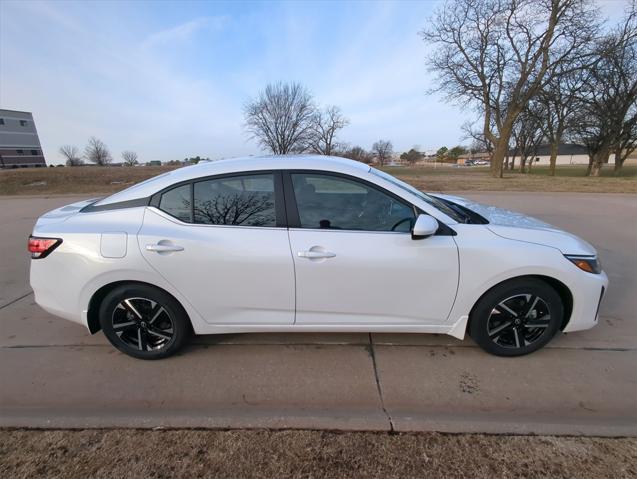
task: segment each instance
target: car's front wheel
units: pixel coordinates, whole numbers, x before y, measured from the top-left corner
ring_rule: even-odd
[[[530,278],[521,278],[498,285],[484,295],[478,302],[471,313],[469,331],[471,336],[485,351],[500,356],[521,356],[535,351],[547,344],[558,331],[563,320],[564,308],[560,295],[548,284],[538,279]]]
[[[142,359],[161,359],[176,353],[188,340],[191,330],[187,315],[179,303],[172,297],[159,289],[144,285],[122,285],[111,291],[102,301],[99,312],[100,325],[105,335],[113,346],[128,355]]]

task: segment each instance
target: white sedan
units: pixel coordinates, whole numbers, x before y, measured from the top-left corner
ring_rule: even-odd
[[[31,284],[38,304],[51,313],[86,326],[91,333],[101,330],[116,348],[136,358],[153,359],[169,356],[184,346],[191,334],[258,332],[387,332],[447,334],[462,339],[467,332],[485,351],[502,356],[519,356],[539,349],[560,331],[568,332],[592,328],[597,322],[598,308],[608,282],[593,247],[577,237],[527,216],[455,197],[426,194],[385,173],[358,162],[326,156],[287,156],[237,159],[202,163],[163,174],[108,197],[75,203],[46,213],[37,221],[28,245],[31,256]]]

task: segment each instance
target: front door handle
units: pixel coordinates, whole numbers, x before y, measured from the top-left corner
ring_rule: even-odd
[[[298,253],[297,251],[297,256],[303,258],[315,259],[324,258],[332,258],[336,256],[336,254],[331,252],[311,251],[299,251]]]
[[[177,245],[161,244],[147,244],[145,248],[147,251],[158,252],[175,252],[182,251],[185,249],[182,247]]]

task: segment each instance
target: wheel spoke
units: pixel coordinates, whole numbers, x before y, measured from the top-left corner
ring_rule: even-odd
[[[115,324],[113,325],[113,329],[118,330],[122,330],[122,331],[131,329],[135,327],[137,323],[134,321],[131,321],[122,323]]]
[[[140,328],[138,335],[139,343],[139,349],[142,350],[147,350],[148,348],[148,340],[147,336],[146,331],[144,331]]]
[[[163,339],[169,340],[173,337],[170,335],[166,334],[160,330],[156,328],[148,328],[147,333]]]
[[[500,333],[510,329],[513,325],[513,321],[508,321],[488,332],[489,336],[493,338],[495,336],[500,334]]]
[[[165,310],[163,307],[158,304],[157,304],[151,313],[151,318],[149,322],[152,325],[155,321]]]
[[[525,327],[530,328],[545,328],[549,326],[550,322],[550,315],[546,315],[541,318],[538,318],[526,321],[525,326]]]
[[[520,348],[526,346],[526,342],[524,336],[524,334],[522,328],[517,327],[513,329],[513,330],[516,346],[518,348]]]
[[[538,296],[530,295],[530,296],[524,308],[522,314],[521,312],[520,317],[524,318],[528,318],[529,314],[534,310],[537,303],[540,298]]]
[[[142,316],[134,306],[129,298],[120,303],[123,304],[125,308],[137,316],[138,319],[142,319]]]
[[[142,335],[141,328],[138,328],[137,331],[137,341],[138,349],[142,350]]]
[[[496,311],[501,314],[508,319],[514,319],[517,317],[517,313],[516,313],[504,304],[504,302],[502,302],[495,306],[494,311]]]

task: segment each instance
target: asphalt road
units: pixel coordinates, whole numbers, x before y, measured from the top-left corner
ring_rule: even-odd
[[[0,426],[57,427],[233,427],[314,428],[376,430],[609,435],[637,435],[637,195],[547,193],[469,193],[471,199],[525,212],[583,237],[596,246],[612,283],[601,309],[601,323],[590,331],[561,335],[542,351],[514,360],[484,354],[470,339],[459,341],[447,336],[403,334],[252,334],[198,337],[184,353],[164,361],[146,362],[128,358],[111,347],[101,334],[91,336],[83,327],[49,315],[35,305],[28,283],[28,258],[25,241],[36,218],[45,211],[84,197],[21,198],[0,196],[0,422]]]

